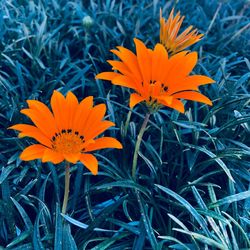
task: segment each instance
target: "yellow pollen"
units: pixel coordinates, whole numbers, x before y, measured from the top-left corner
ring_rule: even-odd
[[[52,137],[52,147],[56,152],[70,154],[80,153],[83,149],[84,145],[84,137],[77,132],[78,131],[75,132],[70,129],[66,130],[62,130],[58,135],[56,132],[55,136]]]

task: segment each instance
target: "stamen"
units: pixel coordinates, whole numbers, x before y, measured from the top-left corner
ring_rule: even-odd
[[[51,140],[52,140],[52,147],[56,152],[68,154],[75,153],[80,153],[84,152],[84,148],[83,147],[85,142],[84,137],[83,135],[79,135],[79,133],[78,131],[74,131],[71,129],[62,129],[61,133],[55,133]]]

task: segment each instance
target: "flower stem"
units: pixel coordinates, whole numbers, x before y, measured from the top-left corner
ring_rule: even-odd
[[[132,112],[131,109],[128,113],[126,121],[124,126],[123,135],[124,139],[126,137],[129,124]]]
[[[148,122],[149,121],[150,113],[147,113],[145,117],[141,128],[139,134],[138,134],[136,143],[135,148],[133,159],[132,168],[132,177],[135,181],[136,177],[136,170],[138,157],[138,153],[140,148],[140,146],[142,139],[144,133]]]
[[[70,163],[66,161],[65,166],[65,182],[64,197],[62,209],[62,214],[65,214],[66,213],[68,201],[69,193],[70,176]]]

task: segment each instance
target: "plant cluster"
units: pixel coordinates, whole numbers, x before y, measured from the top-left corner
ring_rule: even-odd
[[[250,83],[249,41],[250,35],[250,6],[248,1],[202,1],[198,0],[186,1],[124,1],[97,0],[81,1],[51,0],[32,1],[6,0],[0,3],[0,48],[1,52],[0,85],[0,190],[0,249],[92,249],[96,250],[113,249],[250,249],[250,123]]]

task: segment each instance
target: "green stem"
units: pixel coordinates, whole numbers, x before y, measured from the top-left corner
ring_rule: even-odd
[[[138,153],[140,148],[140,146],[142,139],[144,133],[148,122],[149,121],[150,113],[147,113],[145,117],[141,128],[139,134],[138,134],[136,143],[135,148],[133,159],[132,168],[132,177],[135,181],[136,177],[136,170],[138,157]]]
[[[69,193],[70,176],[70,163],[66,161],[65,166],[65,182],[64,197],[62,209],[62,214],[65,214],[66,213],[68,201]]]
[[[129,124],[132,112],[131,109],[128,113],[126,121],[124,127],[124,132],[123,137],[125,138],[126,137]]]

